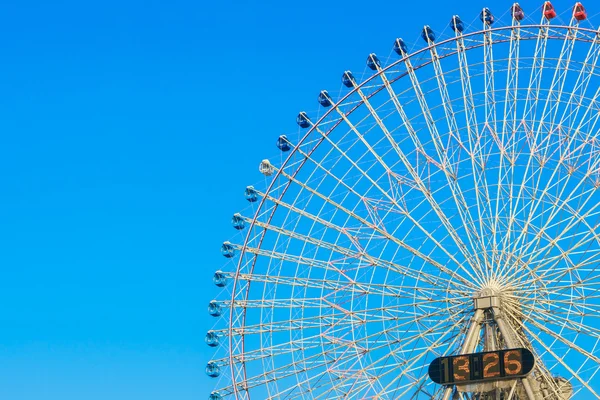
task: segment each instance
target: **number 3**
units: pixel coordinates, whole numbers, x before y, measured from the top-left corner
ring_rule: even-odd
[[[454,379],[456,381],[461,381],[468,380],[470,376],[470,372],[469,357],[467,356],[460,356],[453,359]]]

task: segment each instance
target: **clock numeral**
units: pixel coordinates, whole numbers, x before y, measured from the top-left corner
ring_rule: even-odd
[[[483,356],[483,365],[484,363],[483,376],[485,378],[491,378],[500,376],[500,367],[499,363],[500,359],[498,353],[488,353]]]

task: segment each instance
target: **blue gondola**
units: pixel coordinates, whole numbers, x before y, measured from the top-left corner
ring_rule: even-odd
[[[208,307],[208,311],[211,316],[218,317],[222,315],[222,311],[221,307],[217,301],[215,300],[211,300]]]
[[[354,86],[355,79],[353,75],[350,71],[345,71],[343,74],[342,78],[342,82],[344,85],[345,86],[350,88]]]
[[[216,392],[214,392],[210,394],[208,400],[221,400],[223,399],[221,395]]]
[[[403,39],[399,38],[397,38],[394,43],[394,50],[398,55],[403,56],[407,54],[408,54],[408,48]]]
[[[231,243],[227,241],[228,242],[224,242],[221,247],[221,253],[224,257],[228,258],[232,258],[235,254],[235,250]]]
[[[258,194],[254,188],[252,187],[254,186],[249,186],[247,187],[246,188],[244,194],[245,199],[250,202],[256,202],[258,199]]]
[[[208,346],[213,347],[217,347],[219,344],[219,338],[217,334],[213,331],[208,331],[205,337],[205,342]]]
[[[483,8],[483,9],[480,14],[480,20],[488,25],[492,25],[494,22],[494,17],[490,10],[487,8]]]
[[[277,146],[282,152],[286,152],[290,150],[291,149],[290,144],[285,135],[280,135],[277,141]]]
[[[216,363],[211,361],[212,362],[207,363],[205,370],[206,374],[211,377],[218,377],[220,374],[220,368]]]
[[[373,53],[371,53],[368,57],[366,62],[368,67],[372,70],[377,70],[378,67],[381,67],[381,64],[379,60],[375,54]]]
[[[232,220],[231,222],[233,227],[237,230],[243,230],[245,227],[245,222],[241,214],[237,213],[233,215]]]
[[[434,42],[435,40],[435,35],[433,31],[430,26],[427,25],[423,28],[421,36],[427,43]]]
[[[225,287],[227,283],[227,276],[221,271],[216,271],[214,275],[213,276],[213,283],[218,287]]]
[[[451,20],[450,25],[454,32],[458,32],[462,33],[464,30],[464,25],[462,21],[458,15],[454,15]]]
[[[331,98],[326,90],[322,90],[319,95],[318,98],[318,100],[319,104],[325,107],[327,107],[331,106],[333,102],[332,102]]]
[[[296,120],[297,124],[302,128],[308,128],[310,125],[309,120],[310,122],[310,120],[305,112],[300,112],[297,117]]]

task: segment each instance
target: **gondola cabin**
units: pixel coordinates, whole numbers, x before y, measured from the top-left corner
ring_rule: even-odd
[[[305,112],[300,112],[297,117],[296,121],[298,125],[302,128],[308,128],[310,125],[310,120]]]
[[[213,283],[218,287],[225,287],[227,283],[227,278],[225,274],[221,271],[216,271],[213,276]]]
[[[233,245],[229,242],[227,241],[223,243],[221,247],[221,253],[224,257],[228,258],[232,258],[235,254],[235,251]]]
[[[462,33],[464,30],[464,26],[463,22],[458,15],[454,15],[451,20],[450,25],[454,32],[457,32]]]
[[[209,377],[213,377],[215,378],[219,376],[220,374],[220,367],[215,363],[211,361],[206,366],[205,372]]]
[[[543,6],[543,14],[546,19],[550,20],[556,17],[557,15],[551,2],[550,1],[546,1]]]
[[[425,42],[429,43],[428,44],[435,41],[435,35],[433,31],[430,26],[426,25],[423,29],[421,35],[421,36]]]
[[[208,331],[205,337],[205,342],[208,346],[213,347],[217,347],[219,344],[219,338],[217,334],[213,331]]]
[[[408,48],[403,39],[399,38],[397,38],[394,43],[394,47],[393,48],[396,53],[400,56],[402,56],[408,54]]]
[[[291,149],[290,144],[286,136],[284,135],[282,135],[278,138],[276,146],[283,152],[286,152],[290,150]]]
[[[519,22],[523,20],[525,16],[524,12],[518,3],[514,3],[511,9],[512,16],[514,20],[519,21]]]
[[[318,97],[318,101],[321,106],[325,107],[329,107],[332,105],[332,101],[331,98],[326,90],[322,90],[319,95]]]
[[[349,88],[353,87],[354,85],[355,80],[353,74],[349,71],[345,71],[343,74],[342,78],[342,82],[344,85],[345,86]]]
[[[237,230],[243,230],[245,227],[245,222],[241,214],[237,213],[233,215],[232,220],[231,222],[233,227]]]
[[[486,24],[487,25],[491,25],[493,24],[495,20],[493,15],[489,9],[490,8],[483,8],[483,9],[480,14],[480,20]]]
[[[379,60],[375,54],[373,53],[368,56],[366,64],[372,70],[377,70],[378,67],[381,67],[381,64]]]
[[[209,314],[214,317],[218,317],[221,316],[222,312],[221,306],[219,304],[216,300],[212,300],[209,304],[208,309]]]
[[[573,12],[573,18],[574,18],[578,21],[582,21],[587,19],[587,13],[581,2],[577,2],[574,7]]]
[[[250,202],[256,202],[258,199],[258,194],[254,188],[253,186],[250,186],[246,187],[244,194],[245,199]]]

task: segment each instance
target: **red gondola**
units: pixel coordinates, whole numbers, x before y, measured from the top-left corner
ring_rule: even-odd
[[[581,2],[577,2],[574,7],[573,10],[573,18],[574,18],[578,21],[582,21],[586,19],[587,19],[587,15],[586,11]]]
[[[514,3],[511,9],[513,18],[517,21],[522,21],[524,18],[524,13],[522,9],[518,3]]]
[[[545,18],[549,20],[554,18],[557,16],[556,11],[555,11],[553,6],[550,1],[546,1],[543,6],[543,14]]]

